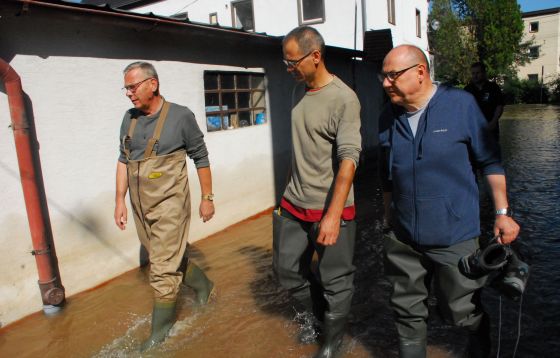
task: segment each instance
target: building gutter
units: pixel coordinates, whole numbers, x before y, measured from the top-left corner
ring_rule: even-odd
[[[33,247],[31,254],[35,257],[39,278],[38,282],[43,303],[43,309],[46,314],[51,314],[59,311],[65,299],[65,292],[61,282],[52,234],[45,192],[43,184],[38,145],[35,131],[26,112],[20,77],[8,63],[0,58],[0,80],[4,85],[8,100],[11,116],[11,129],[13,130],[21,180]]]

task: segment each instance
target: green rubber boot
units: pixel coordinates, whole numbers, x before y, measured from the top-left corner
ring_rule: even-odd
[[[426,341],[423,339],[411,339],[399,338],[399,358],[426,358]]]
[[[149,338],[141,344],[141,353],[161,343],[165,340],[167,334],[175,322],[176,318],[175,312],[176,306],[176,302],[163,302],[155,301],[153,308],[152,319],[151,334]]]
[[[342,343],[344,334],[344,330],[347,318],[343,316],[334,315],[329,313],[325,313],[324,322],[324,340],[320,349],[313,358],[332,358],[339,357],[341,353],[340,350]]]
[[[189,261],[186,268],[183,281],[189,287],[193,289],[196,295],[196,305],[203,305],[207,304],[214,290],[214,284],[197,265]]]

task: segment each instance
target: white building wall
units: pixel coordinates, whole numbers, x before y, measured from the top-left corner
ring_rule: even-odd
[[[428,4],[428,0],[394,0],[395,6],[395,24],[390,24],[388,18],[388,0],[367,0],[366,5],[366,9],[368,28],[374,30],[387,29],[391,29],[393,37],[393,46],[397,46],[403,44],[410,44],[415,45],[426,51],[428,50],[427,28]],[[416,9],[420,10],[421,26],[421,38],[416,35]]]
[[[78,57],[47,57],[17,55],[10,64],[20,76],[25,93],[31,98],[39,143],[43,175],[55,244],[63,283],[68,296],[100,284],[139,265],[139,246],[130,206],[127,230],[121,232],[113,222],[115,173],[118,154],[119,130],[123,114],[132,105],[119,89],[123,86],[122,69],[135,59],[118,60]],[[198,216],[200,189],[194,164],[188,159],[192,212],[189,241],[195,241],[275,205],[270,123],[233,130],[207,133],[205,120],[203,70],[263,71],[255,69],[164,61],[158,62],[150,61],[155,65],[160,77],[162,94],[170,101],[188,106],[195,114],[209,150],[215,195],[216,215],[209,223],[202,223]],[[5,254],[0,264],[0,298],[0,326],[40,309],[40,301],[35,260],[31,254],[32,246],[16,156],[13,133],[8,127],[10,120],[7,96],[0,92],[0,121],[5,124],[0,132],[0,171],[2,178],[0,222],[2,226],[0,244]],[[272,120],[271,115],[267,110],[267,119]]]
[[[388,22],[387,10],[388,0],[325,0],[325,22],[311,25],[321,32],[327,45],[353,49],[356,40],[356,49],[363,50],[363,22],[362,9],[365,8],[366,30],[376,30],[390,28],[393,34],[393,42],[394,46],[402,44],[413,44],[425,50],[428,50],[427,32],[428,0],[395,0],[396,21],[394,26]],[[265,32],[270,35],[279,36],[284,35],[299,25],[297,0],[253,0],[254,19],[256,32]],[[221,26],[232,26],[232,18],[231,1],[217,0],[198,1],[186,7],[184,0],[167,0],[133,10],[140,13],[151,12],[158,15],[169,16],[181,12],[188,12],[190,21],[209,23],[209,13],[217,12],[218,21]],[[421,16],[421,28],[422,34],[420,38],[416,36],[416,9],[420,10]]]
[[[518,77],[521,79],[527,79],[529,75],[537,75],[540,81],[542,78],[542,73],[544,68],[544,82],[550,81],[559,73],[560,39],[560,13],[556,13],[523,18],[524,26],[524,41],[534,39],[534,46],[540,46],[539,57],[534,59],[529,63],[518,68]],[[530,22],[539,22],[539,28],[538,32],[530,32]]]

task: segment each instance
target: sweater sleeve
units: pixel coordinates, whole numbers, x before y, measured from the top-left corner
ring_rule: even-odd
[[[343,104],[341,109],[336,137],[337,151],[337,158],[339,162],[344,159],[348,159],[353,161],[356,168],[358,166],[361,149],[361,138],[360,129],[361,125],[360,118],[360,104],[357,98]]]
[[[183,138],[187,154],[194,162],[197,169],[210,166],[207,149],[204,140],[204,136],[197,123],[194,114],[189,110],[182,129],[183,133]]]
[[[469,95],[467,106],[467,129],[470,141],[470,147],[475,166],[481,169],[483,175],[504,174],[504,170],[501,163],[499,144],[487,127],[488,123],[474,99]]]

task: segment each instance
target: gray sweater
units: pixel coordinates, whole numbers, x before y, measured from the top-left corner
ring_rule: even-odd
[[[283,196],[293,204],[299,207],[307,209],[325,209],[331,196],[339,163],[344,159],[352,160],[357,167],[361,148],[360,121],[360,103],[355,93],[336,76],[332,82],[319,90],[306,92],[302,99],[292,108],[292,139],[293,143],[292,158],[292,171],[290,181]],[[354,201],[352,188],[344,206],[351,206]]]
[[[204,140],[204,136],[197,124],[194,114],[186,107],[171,103],[169,111],[156,148],[157,155],[164,155],[172,153],[178,150],[185,149],[189,157],[194,161],[196,168],[209,167],[208,153]],[[133,116],[137,116],[138,120],[131,141],[131,160],[138,160],[143,159],[145,148],[149,139],[153,136],[155,127],[161,111],[153,115],[149,116],[144,115],[139,111],[133,108],[126,112],[123,119],[120,131],[120,151],[119,162],[127,163],[122,142],[122,138],[127,135]]]

